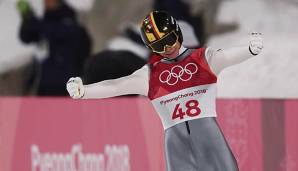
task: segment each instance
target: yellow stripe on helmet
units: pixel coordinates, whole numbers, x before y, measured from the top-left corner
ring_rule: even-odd
[[[154,15],[153,17],[153,12],[151,12],[150,15],[153,26],[154,31],[158,34],[159,38],[161,38],[166,34],[161,32],[160,32],[155,22]]]

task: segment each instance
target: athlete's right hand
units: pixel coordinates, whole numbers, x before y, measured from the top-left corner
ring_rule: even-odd
[[[83,97],[85,92],[83,83],[81,78],[79,77],[73,77],[69,79],[66,85],[66,88],[70,96],[74,99],[79,99]]]

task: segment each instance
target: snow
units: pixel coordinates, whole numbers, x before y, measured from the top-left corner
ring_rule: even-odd
[[[248,36],[250,32],[255,31],[262,32],[264,36],[264,48],[262,53],[258,56],[238,65],[229,68],[222,72],[219,77],[218,92],[218,97],[231,98],[241,98],[245,97],[252,98],[298,98],[298,74],[296,74],[298,69],[298,24],[297,20],[298,16],[298,4],[297,0],[227,0],[222,4],[218,20],[221,22],[238,22],[240,26],[238,30],[224,34],[213,36],[209,42],[210,46],[216,48],[227,48],[239,45],[246,45],[248,40]],[[0,19],[1,23],[0,32],[0,74],[22,65],[29,61],[34,50],[33,46],[25,46],[18,41],[17,32],[20,23],[20,19],[15,8],[15,0],[0,0]],[[35,9],[39,15],[42,13],[42,0],[30,0]],[[94,0],[88,0],[89,4],[85,8],[88,9]]]
[[[7,1],[1,1],[0,4],[0,19],[1,23],[0,32],[0,51],[1,49],[0,58],[0,73],[3,73],[7,71],[18,67],[23,65],[28,62],[29,62],[31,55],[33,47],[28,48],[21,44],[18,40],[18,30],[20,22],[20,19],[17,12],[15,8],[15,2],[6,0]]]
[[[225,48],[232,47],[236,45],[245,45],[248,40],[248,34],[253,31],[257,31],[263,33],[264,41],[264,48],[261,54],[245,62],[227,69],[220,74],[218,88],[218,96],[226,98],[241,98],[245,97],[250,98],[298,98],[298,77],[296,73],[298,68],[298,46],[297,42],[298,38],[298,6],[294,6],[290,1],[269,1],[252,0],[248,1],[242,0],[223,2],[218,20],[221,22],[228,22],[235,21],[240,24],[240,28],[236,31],[211,38],[209,42],[209,46],[217,48]]]
[[[20,26],[20,17],[16,8],[16,4],[17,0],[0,0],[0,20],[1,24],[0,31],[0,74],[14,69],[29,63],[32,58],[32,55],[38,53],[38,48],[34,45],[26,45],[20,42],[18,35],[18,30]],[[82,11],[86,11],[90,10],[95,0],[67,0],[67,2],[76,9]],[[38,17],[42,17],[43,11],[44,11],[43,4],[43,0],[28,0],[35,12]]]

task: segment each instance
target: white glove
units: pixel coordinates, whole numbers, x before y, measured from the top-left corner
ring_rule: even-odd
[[[70,96],[74,99],[78,99],[83,97],[85,92],[82,80],[80,77],[73,77],[71,78],[70,78],[66,85],[66,88]]]
[[[260,33],[254,32],[250,34],[249,48],[250,52],[254,55],[258,55],[260,52],[261,54],[261,52],[263,48],[263,41],[262,34]]]

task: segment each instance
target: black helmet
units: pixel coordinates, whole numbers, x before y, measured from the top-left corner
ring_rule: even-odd
[[[165,52],[165,47],[168,46],[174,46],[178,40],[181,44],[183,40],[183,37],[179,26],[175,19],[170,15],[167,13],[163,11],[153,11],[145,17],[141,24],[141,36],[145,44],[153,50],[153,52],[161,53]]]

